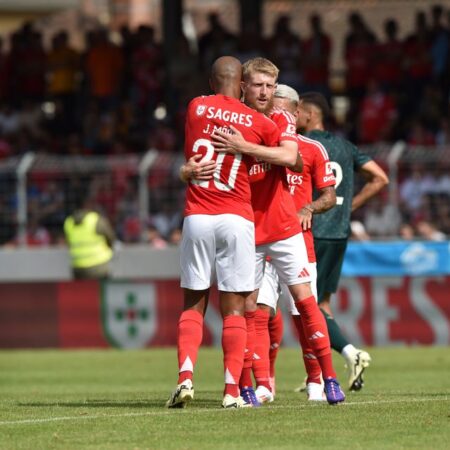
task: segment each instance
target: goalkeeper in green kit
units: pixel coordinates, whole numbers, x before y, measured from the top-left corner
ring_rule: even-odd
[[[332,348],[340,353],[346,361],[348,372],[348,388],[355,391],[362,389],[363,384],[363,371],[369,366],[371,359],[368,353],[355,347],[345,338],[333,317],[330,305],[331,295],[337,291],[345,252],[350,232],[350,220],[351,212],[360,207],[388,184],[388,177],[381,167],[368,156],[358,150],[355,145],[325,130],[325,124],[331,113],[327,100],[321,93],[309,92],[300,96],[299,113],[299,119],[305,135],[310,138],[320,142],[328,152],[331,167],[336,179],[336,206],[328,211],[314,216],[313,227],[314,244],[317,261],[317,285],[319,305],[326,319]],[[354,172],[360,172],[366,181],[361,190],[354,195]]]

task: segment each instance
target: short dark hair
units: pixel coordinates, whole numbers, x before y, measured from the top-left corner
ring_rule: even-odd
[[[321,112],[324,121],[328,121],[331,117],[331,109],[327,100],[324,95],[318,92],[307,92],[299,95],[300,102],[307,104],[311,104],[317,107]]]

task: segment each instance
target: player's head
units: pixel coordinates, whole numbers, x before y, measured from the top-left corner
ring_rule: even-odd
[[[240,85],[242,77],[242,66],[239,60],[230,56],[224,56],[217,59],[213,64],[211,69],[210,84],[212,90],[216,93],[224,94],[236,98],[240,98]]]
[[[266,59],[261,57],[256,57],[243,64],[242,80],[241,84],[244,101],[247,105],[262,113],[266,112],[271,108],[273,95],[277,85],[277,81],[279,70],[273,63]]]
[[[299,96],[296,90],[287,85],[283,84],[279,84],[276,89],[274,93],[273,102],[273,106],[283,109],[291,113],[296,117],[298,112]]]
[[[315,129],[323,129],[331,116],[331,110],[328,102],[324,95],[318,92],[307,92],[299,96],[298,118],[297,123],[298,127],[307,131]]]

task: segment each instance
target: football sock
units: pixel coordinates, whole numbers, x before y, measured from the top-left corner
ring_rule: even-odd
[[[331,317],[325,311],[321,309],[321,311],[325,318],[329,334],[331,347],[338,352],[341,353],[345,346],[349,345],[349,343],[342,333],[339,326],[335,320]]]
[[[295,304],[300,315],[305,335],[309,344],[312,348],[322,370],[323,379],[336,378],[336,374],[333,367],[332,360],[331,350],[328,332],[325,319],[320,310],[313,295],[305,299],[296,301]]]
[[[203,315],[197,311],[193,310],[185,310],[181,315],[178,322],[178,338],[177,342],[178,354],[178,362],[179,372],[178,385],[187,379],[192,379],[194,367],[196,362],[199,348],[200,347],[203,335]]]
[[[275,365],[276,359],[283,335],[283,320],[281,311],[278,307],[276,313],[274,317],[270,318],[269,323],[270,348],[269,352],[270,368],[270,376],[272,379],[275,375]]]
[[[241,316],[229,315],[224,317],[223,322],[222,344],[223,352],[225,383],[225,388],[224,395],[229,394],[236,398],[239,394],[239,385],[238,385],[242,370],[244,361],[244,354],[247,340],[246,319]]]
[[[245,316],[247,331],[247,335],[243,369],[239,383],[240,387],[249,387],[253,385],[252,378],[252,368],[255,345],[256,336],[255,335],[255,310],[250,312],[245,312]]]
[[[307,375],[307,383],[314,383],[321,384],[321,373],[322,373],[320,365],[315,355],[313,350],[309,344],[305,336],[301,319],[300,315],[293,315],[292,318],[293,322],[298,333],[299,340],[302,350],[304,364]]]
[[[270,364],[269,359],[270,339],[268,325],[270,315],[269,311],[258,309],[255,313],[255,330],[256,334],[255,351],[255,358],[253,362],[253,371],[257,386],[264,386],[271,391],[270,382]]]

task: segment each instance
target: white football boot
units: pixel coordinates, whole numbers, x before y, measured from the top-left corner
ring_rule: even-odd
[[[266,403],[270,403],[274,401],[274,397],[271,391],[266,387],[261,385],[256,388],[255,393],[258,400],[261,404]]]
[[[346,365],[348,378],[348,386],[349,390],[354,391],[358,391],[364,386],[363,374],[366,368],[370,366],[371,359],[370,355],[366,351],[354,348],[347,346],[342,353],[346,361]]]
[[[185,408],[188,403],[194,398],[194,390],[191,379],[187,379],[179,384],[178,384],[176,388],[172,393],[169,399],[166,403],[166,407],[171,408]]]
[[[222,406],[222,408],[227,409],[245,408],[252,407],[252,405],[245,402],[241,396],[235,397],[229,394],[226,394],[223,399]]]

